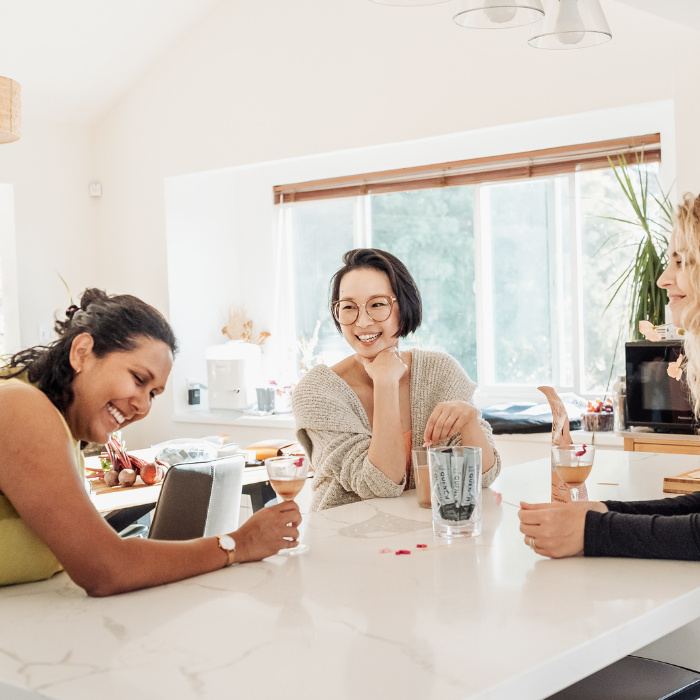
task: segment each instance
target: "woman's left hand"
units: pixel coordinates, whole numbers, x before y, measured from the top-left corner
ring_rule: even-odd
[[[521,509],[518,514],[521,522],[520,530],[525,536],[525,543],[533,548],[536,553],[552,558],[560,558],[583,555],[584,537],[586,514],[590,509],[605,513],[608,509],[604,504],[597,502],[553,503],[529,504],[521,501]]]
[[[466,424],[473,420],[476,420],[478,415],[477,410],[474,406],[464,401],[455,401],[441,402],[436,406],[427,423],[424,435],[424,442],[432,444],[436,444],[443,440],[450,438],[462,430]]]

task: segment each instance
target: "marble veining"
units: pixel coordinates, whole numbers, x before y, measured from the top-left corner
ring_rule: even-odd
[[[549,460],[506,468],[492,488],[504,495],[500,506],[490,488],[483,493],[483,536],[449,545],[432,535],[430,510],[418,508],[414,491],[397,498],[360,502],[305,516],[303,538],[311,547],[309,554],[292,558],[276,556],[259,563],[234,567],[166,586],[103,599],[90,599],[62,573],[49,581],[0,589],[0,698],[53,698],[57,700],[192,699],[268,698],[280,693],[294,700],[421,698],[448,700],[538,700],[700,616],[700,563],[570,558],[561,562],[542,559],[526,547],[518,530],[517,509],[506,503],[549,500]],[[662,478],[695,467],[696,457],[598,451],[589,484],[592,497],[662,498]],[[395,549],[410,549],[411,555],[395,556]]]
[[[378,510],[374,516],[359,523],[346,525],[338,530],[338,534],[345,537],[370,538],[402,533],[407,533],[426,529],[425,522],[417,521],[386,513]]]

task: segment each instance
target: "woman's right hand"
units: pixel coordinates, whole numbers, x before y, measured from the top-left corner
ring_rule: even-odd
[[[236,544],[234,556],[234,563],[240,563],[258,561],[275,554],[282,549],[296,547],[299,534],[298,527],[301,522],[301,516],[298,505],[293,501],[289,501],[263,508],[252,515],[239,529],[231,534]],[[286,540],[285,537],[290,537],[293,541]]]
[[[391,347],[383,350],[374,358],[370,359],[357,356],[375,385],[379,383],[392,384],[398,384],[408,369],[408,367],[400,357],[400,353],[397,347]]]

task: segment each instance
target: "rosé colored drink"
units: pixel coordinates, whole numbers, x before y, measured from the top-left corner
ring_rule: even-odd
[[[580,488],[588,477],[592,468],[592,464],[582,465],[580,466],[570,466],[556,465],[556,472],[565,484],[570,488]]]
[[[305,484],[306,478],[284,477],[280,478],[270,479],[270,484],[278,495],[285,501],[294,500]]]

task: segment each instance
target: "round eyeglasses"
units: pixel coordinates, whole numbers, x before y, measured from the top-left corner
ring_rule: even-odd
[[[373,321],[378,322],[386,321],[390,317],[396,298],[382,295],[376,295],[367,300],[364,304],[358,304],[349,300],[340,300],[335,302],[331,305],[334,317],[341,325],[351,325],[355,323],[359,316],[360,307],[364,307],[368,317]]]

